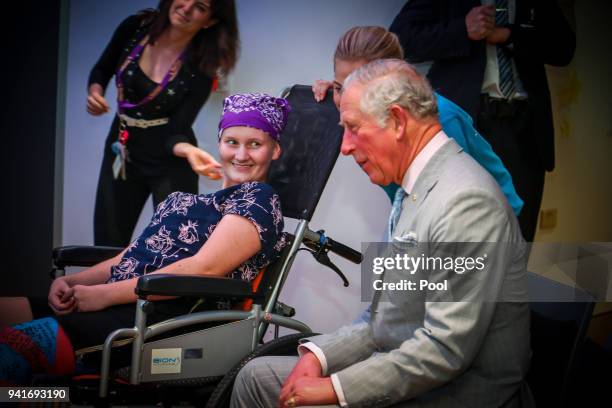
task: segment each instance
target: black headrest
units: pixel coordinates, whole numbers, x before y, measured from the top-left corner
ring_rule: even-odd
[[[269,176],[269,182],[279,194],[281,199],[283,215],[288,217],[310,221],[340,151],[343,130],[339,125],[339,113],[332,99],[330,91],[323,102],[315,102],[311,86],[295,85],[291,89],[287,98],[292,108],[287,125],[281,136],[281,143],[282,153],[280,159],[272,163]]]

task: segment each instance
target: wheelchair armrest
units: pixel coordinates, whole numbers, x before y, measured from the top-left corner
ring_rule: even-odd
[[[149,274],[139,278],[134,292],[140,297],[151,295],[205,297],[220,297],[245,298],[251,298],[256,297],[252,290],[251,284],[241,280],[228,278],[210,277],[191,275],[157,274]]]
[[[63,268],[67,266],[91,266],[115,256],[121,252],[124,248],[100,246],[65,246],[54,248],[52,256],[54,265],[58,268]]]

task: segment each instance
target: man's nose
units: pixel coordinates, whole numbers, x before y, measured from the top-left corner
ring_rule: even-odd
[[[345,128],[343,135],[341,147],[341,153],[344,155],[350,155],[354,149],[354,145],[352,142],[351,134],[350,134],[349,130]]]

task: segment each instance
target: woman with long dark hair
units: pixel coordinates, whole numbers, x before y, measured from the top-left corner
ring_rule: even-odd
[[[239,48],[239,39],[234,0],[161,0],[157,9],[145,10],[124,20],[116,30],[110,42],[90,73],[86,111],[95,116],[110,112],[110,106],[104,97],[106,87],[114,75],[117,88],[117,113],[106,141],[97,190],[94,220],[94,241],[96,245],[127,246],[140,213],[150,194],[155,207],[173,191],[198,193],[198,174],[217,180],[219,165],[210,154],[198,148],[192,125],[199,111],[208,98],[216,75],[227,75],[235,66]]]

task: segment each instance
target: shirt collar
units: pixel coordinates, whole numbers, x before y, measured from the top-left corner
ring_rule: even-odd
[[[417,155],[406,171],[402,181],[401,186],[406,193],[410,194],[418,177],[428,162],[432,157],[450,138],[441,130],[429,141]]]

